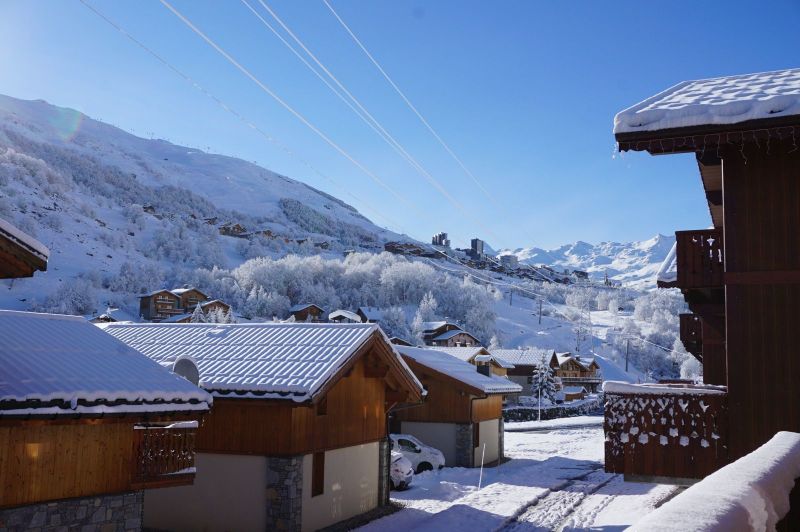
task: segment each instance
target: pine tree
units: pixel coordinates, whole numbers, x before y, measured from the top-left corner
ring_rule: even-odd
[[[225,314],[223,323],[230,324],[232,324],[237,323],[236,319],[233,315],[232,310],[229,308]]]
[[[556,384],[554,371],[550,366],[547,356],[543,353],[541,359],[533,371],[531,393],[534,401],[538,400],[541,390],[541,398],[553,402],[555,398],[556,390]]]
[[[208,321],[199,303],[196,306],[190,319],[190,323],[205,323]]]
[[[496,334],[491,337],[489,344],[488,349],[491,353],[492,350],[501,348],[501,345],[499,340]]]
[[[422,336],[424,328],[424,323],[433,321],[437,318],[438,302],[430,291],[423,296],[412,323],[412,332],[415,338],[420,344],[424,343]]]

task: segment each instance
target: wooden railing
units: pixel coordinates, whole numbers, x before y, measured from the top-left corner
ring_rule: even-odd
[[[728,428],[727,395],[723,387],[675,385],[624,385],[607,382],[605,392],[605,470],[610,473],[624,474],[626,479],[637,480],[649,479],[663,482],[702,478],[728,463]]]
[[[679,314],[680,324],[680,339],[686,350],[697,358],[702,363],[702,322],[700,317],[691,313]]]
[[[134,477],[134,484],[141,488],[146,487],[157,487],[192,484],[195,471],[195,443],[196,427],[141,427],[137,426],[134,431],[134,439],[136,462]]]
[[[603,381],[602,377],[598,376],[588,376],[584,377],[560,377],[561,381],[566,384],[569,383],[579,383],[583,382],[590,383],[599,383]]]
[[[678,288],[685,289],[723,287],[724,263],[723,235],[721,230],[710,229],[708,230],[686,231],[676,231],[677,284]]]

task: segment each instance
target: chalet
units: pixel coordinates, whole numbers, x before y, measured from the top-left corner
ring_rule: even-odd
[[[508,379],[520,385],[522,389],[520,395],[527,396],[532,395],[533,374],[537,366],[541,364],[543,359],[547,364],[555,354],[555,350],[549,350],[529,347],[522,349],[492,349],[491,354],[496,357],[513,366],[507,370]]]
[[[358,307],[357,313],[360,317],[362,322],[367,323],[380,323],[383,319],[383,311],[375,307],[366,306]]]
[[[32,277],[36,271],[46,271],[49,252],[48,248],[35,239],[4,220],[0,218],[0,279],[27,277]]]
[[[412,346],[412,343],[402,338],[396,336],[390,338],[390,343],[395,344],[393,345],[408,346]]]
[[[306,322],[304,321],[319,322],[324,321],[324,309],[314,304],[299,304],[292,306],[289,310],[289,312],[296,322]]]
[[[419,403],[425,391],[376,324],[253,323],[249,324],[107,324],[106,331],[160,363],[185,354],[197,363],[200,386],[215,395],[214,407],[197,433],[197,473],[194,485],[166,489],[145,499],[145,527],[173,530],[316,530],[363,513],[388,502],[388,472],[387,413],[397,405]]]
[[[559,391],[563,397],[563,401],[567,402],[571,401],[584,399],[588,393],[585,387],[581,386],[565,386]]]
[[[210,300],[206,294],[194,287],[183,287],[169,290],[162,289],[140,296],[140,314],[143,319],[149,321],[164,321],[170,323],[187,323],[198,303],[206,315],[219,309],[224,313],[228,313],[231,309],[230,305],[220,300]]]
[[[597,391],[603,380],[600,368],[595,359],[590,357],[583,357],[569,353],[553,353],[549,361],[549,365],[554,371],[555,375],[565,387],[570,386],[576,386],[583,387],[588,391],[594,392]]]
[[[340,309],[330,313],[328,316],[328,321],[334,323],[362,323],[363,321],[361,317],[357,314],[347,310]]]
[[[447,321],[436,321],[432,322],[424,322],[422,325],[422,339],[425,344],[431,346],[438,346],[451,347],[464,346],[466,347],[480,345],[480,342],[471,334],[465,331],[455,324]]]
[[[476,366],[487,366],[491,374],[506,377],[509,369],[513,369],[514,365],[490,353],[486,348],[479,346],[471,347],[433,347],[433,349],[443,352]]]
[[[179,307],[183,309],[189,309],[193,310],[198,304],[209,300],[209,298],[206,294],[195,288],[191,287],[185,287],[181,288],[176,288],[169,291],[180,298]]]
[[[694,153],[709,211],[712,228],[676,232],[675,277],[662,281],[680,289],[692,313],[680,317],[681,337],[688,350],[702,362],[705,386],[688,395],[684,386],[661,387],[645,396],[639,389],[611,386],[606,395],[606,470],[628,475],[699,478],[755,450],[780,431],[800,432],[800,420],[796,407],[800,400],[800,387],[796,383],[798,317],[797,302],[800,298],[800,207],[798,132],[800,128],[800,69],[682,82],[616,115],[614,131],[620,151],[646,151],[652,154]],[[621,420],[637,418],[640,431],[658,435],[645,444],[633,445]],[[694,434],[671,434],[662,432],[689,412],[693,415]],[[794,505],[787,519],[789,528],[800,528],[800,505]],[[672,415],[663,408],[672,409],[677,401],[684,402],[683,410]],[[800,491],[794,489],[791,499],[796,502]],[[677,445],[676,438],[683,437],[687,445]],[[650,458],[667,454],[664,460]],[[669,445],[659,445],[659,438]]]
[[[422,406],[400,410],[393,414],[391,424],[392,431],[414,436],[443,452],[447,466],[480,467],[482,456],[484,464],[496,463],[504,457],[502,408],[504,395],[520,393],[521,387],[505,378],[493,375],[457,358],[439,350],[413,347],[397,347],[398,350],[427,390],[427,397]]]
[[[194,440],[198,419],[210,408],[212,396],[89,323],[83,317],[8,311],[0,311],[0,528],[12,530],[42,529],[49,527],[131,530],[142,527],[143,490],[192,484],[194,477]]]
[[[227,236],[237,237],[241,238],[245,237],[247,233],[247,229],[239,223],[228,222],[219,227],[218,231],[220,235]]]

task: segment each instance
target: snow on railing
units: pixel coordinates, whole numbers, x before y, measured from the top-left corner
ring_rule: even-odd
[[[674,384],[640,385],[609,381],[604,384],[605,402],[605,471],[637,477],[701,478],[727,463],[727,389],[718,386]]]
[[[136,426],[134,432],[134,439],[137,455],[135,481],[139,483],[159,482],[169,477],[194,473],[195,451],[195,439],[198,423],[194,421],[172,423],[171,425],[154,427]]]
[[[778,522],[786,516],[790,509],[790,495],[796,479],[800,477],[800,434],[789,432],[779,432],[769,441],[751,453],[719,470],[686,490],[638,522],[628,530],[652,532],[739,530],[775,530]]]

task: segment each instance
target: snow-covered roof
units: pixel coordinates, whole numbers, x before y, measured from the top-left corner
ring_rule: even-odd
[[[363,306],[358,309],[368,320],[375,321],[383,321],[383,311],[377,307]]]
[[[192,313],[185,313],[183,314],[179,314],[171,316],[161,321],[161,323],[180,323],[181,321],[192,317]]]
[[[434,331],[450,323],[446,321],[432,321],[430,322],[422,322],[422,331],[427,332]],[[457,327],[459,327],[455,324],[451,324]]]
[[[20,245],[26,248],[43,260],[47,261],[50,253],[49,249],[43,244],[31,236],[25,233],[7,221],[0,218],[0,234]]]
[[[149,297],[162,293],[167,293],[173,296],[178,297],[179,297],[171,291],[167,289],[158,289],[148,293],[142,294],[138,297],[142,298]]]
[[[137,320],[135,318],[123,310],[118,308],[112,307],[108,307],[105,312],[95,316],[93,315],[85,316],[85,318],[89,320],[96,319],[107,319],[107,320],[120,322],[124,321],[128,321],[132,322]]]
[[[130,347],[109,335],[79,316],[44,314],[2,310],[0,314],[0,415],[92,415],[113,413],[206,411],[212,400],[209,394],[168,371]]]
[[[315,307],[321,310],[323,310],[318,305],[311,303],[307,303],[305,304],[297,304],[290,307],[289,312],[292,313],[298,312],[304,310],[308,308]]]
[[[362,321],[360,316],[354,312],[342,309],[331,312],[328,316],[328,320],[332,321],[338,318],[342,318],[350,320],[355,323],[359,323]]]
[[[532,347],[523,349],[492,349],[491,354],[496,358],[500,358],[510,364],[517,366],[523,365],[532,366],[538,365],[541,362],[543,354],[548,364],[553,353],[553,349],[544,349]]]
[[[468,363],[439,350],[404,346],[396,346],[397,350],[404,356],[412,359],[417,363],[462,382],[487,394],[506,393],[517,393],[522,391],[521,386],[504,377],[494,375],[488,376],[478,372],[476,367]]]
[[[654,131],[685,127],[734,124],[751,120],[800,115],[800,68],[682,82],[617,114],[614,120],[614,134],[642,131]]]
[[[476,338],[472,334],[466,331],[459,329],[452,329],[454,330],[447,331],[433,338],[433,340],[442,341],[447,340],[454,337],[459,334],[466,334],[474,338]]]
[[[676,252],[677,248],[677,240],[673,245],[663,262],[657,274],[657,281],[663,283],[672,283],[677,281],[677,256]]]
[[[203,292],[196,288],[192,287],[184,287],[180,288],[177,288],[168,290],[174,294],[179,296],[187,292],[192,291],[196,291],[204,295],[205,295]]]
[[[566,394],[572,394],[585,393],[586,391],[585,387],[579,386],[567,386],[562,389],[562,391]]]
[[[191,356],[198,366],[200,377],[200,386],[219,395],[282,399],[289,399],[299,402],[310,400],[323,388],[337,371],[348,363],[352,355],[376,333],[384,335],[376,324],[284,323],[269,322],[240,324],[109,324],[106,331],[158,362],[182,355]],[[395,354],[399,363],[404,366],[404,362]],[[410,379],[414,378],[406,366]]]
[[[461,347],[435,346],[431,346],[430,348],[446,353],[459,359],[467,362],[478,361],[480,357],[489,355],[487,360],[494,361],[500,368],[510,369],[514,368],[514,365],[503,359],[493,355],[485,348],[481,346]]]
[[[656,384],[631,384],[626,382],[614,381],[606,381],[602,384],[604,393],[629,394],[642,394],[655,395],[676,394],[681,395],[724,394],[727,390],[726,386],[703,385]]]

